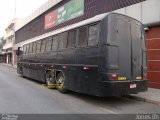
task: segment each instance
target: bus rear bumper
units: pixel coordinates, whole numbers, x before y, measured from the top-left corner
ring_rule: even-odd
[[[101,90],[102,95],[103,94],[102,96],[118,96],[123,95],[136,94],[140,92],[142,92],[147,91],[148,87],[148,80],[135,80],[131,81],[109,81],[103,82],[103,83],[102,87],[103,86]]]

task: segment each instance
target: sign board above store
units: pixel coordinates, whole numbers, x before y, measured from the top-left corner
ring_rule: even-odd
[[[84,14],[84,0],[71,0],[71,1],[62,6],[54,11],[51,12],[46,15],[45,16],[45,23],[44,28],[47,29],[54,27],[54,26],[69,20],[80,16]]]

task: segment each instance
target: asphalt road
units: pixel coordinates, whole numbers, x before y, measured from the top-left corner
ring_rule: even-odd
[[[160,113],[160,106],[155,105],[153,104],[140,101],[137,101],[133,99],[129,99],[124,97],[120,97],[100,98],[91,96],[77,93],[71,92],[67,94],[62,94],[57,91],[57,90],[44,87],[39,83],[29,79],[20,77],[16,72],[16,70],[12,68],[0,65],[0,113],[10,113],[17,114],[19,113],[24,114],[22,113],[29,114],[83,114],[135,114],[140,113],[138,114],[156,113]]]

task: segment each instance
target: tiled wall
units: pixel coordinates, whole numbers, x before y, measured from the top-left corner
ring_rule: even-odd
[[[148,59],[148,77],[150,81],[150,87],[159,88],[160,90],[160,26],[155,27],[149,28],[150,29],[146,32],[147,38],[147,43]]]

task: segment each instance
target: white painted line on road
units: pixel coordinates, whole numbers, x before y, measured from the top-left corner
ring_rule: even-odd
[[[101,107],[100,108],[105,111],[106,111],[111,114],[121,114],[119,113],[114,111]]]

